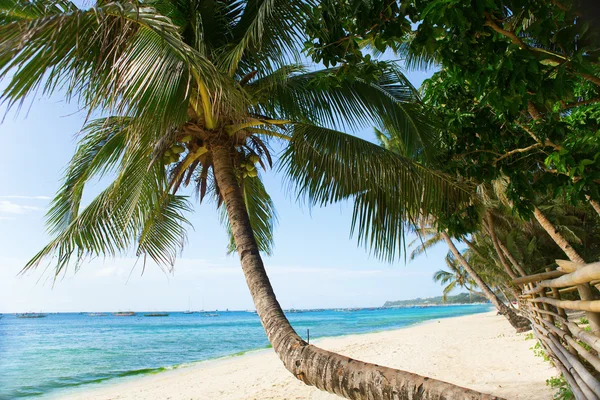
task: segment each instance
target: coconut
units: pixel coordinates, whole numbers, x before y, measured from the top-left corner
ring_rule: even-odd
[[[171,151],[176,154],[179,154],[185,151],[185,146],[181,145],[175,145],[171,147]]]
[[[258,162],[260,158],[259,157],[258,155],[254,154],[253,154],[248,157],[248,159],[249,161],[254,164]]]
[[[182,137],[180,141],[184,143],[187,143],[191,141],[192,139],[192,135],[187,135],[183,137]]]
[[[255,168],[254,170],[248,172],[247,175],[250,177],[256,177],[258,176],[258,172]]]

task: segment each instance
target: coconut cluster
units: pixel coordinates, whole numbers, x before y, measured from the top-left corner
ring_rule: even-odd
[[[189,143],[192,139],[192,135],[187,135],[181,138],[180,142],[174,144],[164,152],[163,156],[163,160],[164,164],[170,164],[178,162],[180,160],[180,156],[186,149],[185,143]]]
[[[255,164],[259,162],[259,156],[255,154],[251,154],[244,160],[240,164],[240,171],[243,178],[250,177],[258,177],[258,172]]]

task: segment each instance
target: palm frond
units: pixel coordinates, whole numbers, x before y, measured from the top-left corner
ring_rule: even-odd
[[[55,238],[45,247],[26,265],[25,269],[35,267],[45,259],[56,258],[56,276],[62,271],[76,258],[76,265],[87,257],[100,256],[114,256],[125,253],[133,246],[137,246],[137,256],[148,256],[161,266],[172,267],[176,255],[181,249],[185,241],[187,221],[183,214],[189,210],[188,204],[184,197],[168,194],[168,181],[164,166],[160,163],[151,164],[150,148],[133,148],[124,152],[116,179],[104,190],[80,213],[76,213],[78,207],[69,208],[70,203],[59,194],[55,200],[54,211],[49,217],[56,217]],[[84,173],[76,183],[81,186],[89,176]],[[74,160],[74,164],[86,165],[84,161]],[[63,209],[70,209],[68,214],[62,215]],[[87,171],[93,171],[95,167],[89,166]],[[86,157],[89,153],[81,152],[82,157]],[[63,207],[59,207],[62,201],[67,204]],[[64,193],[70,192],[68,187]]]
[[[416,91],[397,66],[390,62],[374,81],[366,81],[359,78],[346,81],[340,79],[339,68],[300,73],[294,72],[287,78],[271,79],[269,90],[264,90],[262,98],[257,96],[256,112],[298,122],[306,122],[335,129],[344,128],[355,130],[375,126],[395,140],[405,144],[413,154],[421,150],[431,160],[435,159],[436,149],[439,145],[436,132],[430,121],[425,116]]]
[[[312,205],[323,205],[348,200],[353,201],[352,233],[356,233],[359,243],[364,245],[380,257],[391,261],[405,249],[404,231],[407,226],[415,226],[421,217],[449,213],[470,202],[470,192],[447,176],[364,140],[333,130],[306,124],[295,124],[291,142],[282,155],[280,169],[285,171],[293,188]]]
[[[47,215],[47,221],[50,233],[56,234],[64,230],[79,213],[79,208],[85,185],[89,180],[95,177],[99,178],[116,167],[125,149],[126,133],[130,119],[119,117],[93,120],[82,129],[83,137],[69,165],[62,185],[52,203]]]
[[[219,75],[212,65],[183,41],[176,26],[167,18],[151,7],[132,2],[112,2],[86,10],[73,9],[60,13],[53,11],[34,18],[28,15],[0,25],[0,79],[5,77],[9,71],[15,71],[1,97],[11,106],[21,103],[40,87],[43,94],[49,94],[61,89],[68,99],[77,98],[90,112],[95,109],[109,110],[112,114],[136,117],[137,122],[160,132],[186,119],[187,103],[193,76],[202,79],[216,92]],[[48,4],[52,2],[38,1],[33,4]]]
[[[306,2],[295,0],[249,0],[244,2],[245,6],[242,13],[233,30],[233,39],[232,44],[221,57],[222,69],[232,76],[237,72],[240,64],[250,65],[254,68],[264,71],[270,71],[298,58],[298,49],[305,39],[301,28],[304,24]],[[242,68],[247,73],[249,68]]]

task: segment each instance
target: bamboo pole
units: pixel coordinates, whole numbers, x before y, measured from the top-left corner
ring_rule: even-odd
[[[542,310],[538,310],[539,312],[543,314],[547,314],[551,315],[562,323],[566,323],[567,321],[567,320],[559,315],[551,311]]]
[[[573,292],[578,290],[577,286],[573,286],[571,287],[563,288],[558,290],[560,294],[564,293]],[[547,296],[552,295],[554,290],[557,290],[556,288],[552,288],[552,290],[551,291],[547,291],[546,294]]]
[[[511,283],[515,285],[520,285],[534,282],[539,281],[546,279],[550,279],[559,277],[566,274],[565,272],[556,270],[557,271],[546,272],[530,275],[512,280]]]
[[[545,303],[550,304],[554,306],[568,309],[584,311],[593,312],[597,313],[600,312],[600,300],[578,300],[574,301],[562,300],[556,300],[551,298],[545,297],[538,297],[540,298],[530,299],[531,302],[541,303]]]
[[[600,382],[592,375],[587,370],[575,356],[567,352],[565,348],[552,337],[548,337],[546,340],[554,355],[556,355],[567,369],[572,372],[575,380],[581,379],[581,382],[578,382],[579,386],[586,397],[586,399],[594,399],[598,400],[598,396],[600,396]],[[576,372],[578,376],[575,375],[574,372]]]
[[[560,338],[564,338],[565,334],[563,331],[548,321],[544,320],[541,320],[541,322],[544,326],[549,332],[549,334],[553,333],[557,335]],[[540,312],[542,311],[544,310],[540,310]]]
[[[555,260],[556,264],[559,266],[560,270],[565,271],[563,272],[569,273],[574,272],[581,267],[582,267],[586,264],[581,264],[566,260],[557,260],[559,259]]]
[[[567,322],[566,324],[572,334],[579,339],[585,343],[590,346],[595,350],[600,353],[600,338],[599,338],[591,333],[580,328],[575,323],[571,322]]]
[[[570,336],[565,336],[564,338],[568,343],[568,344],[574,348],[581,358],[582,358],[592,365],[596,370],[596,371],[600,371],[600,358],[593,354],[588,351],[584,348],[576,341]]]
[[[588,283],[591,281],[600,279],[600,261],[595,263],[592,263],[580,268],[573,272],[554,279],[549,279],[538,282],[538,286],[559,288]]]

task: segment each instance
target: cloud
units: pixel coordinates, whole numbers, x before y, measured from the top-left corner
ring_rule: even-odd
[[[24,214],[31,211],[39,211],[43,209],[36,207],[17,204],[7,200],[0,200],[0,213],[19,214]]]
[[[9,199],[22,199],[41,200],[51,200],[51,197],[47,196],[32,196],[12,195],[2,195],[4,196],[0,196],[0,198]]]

